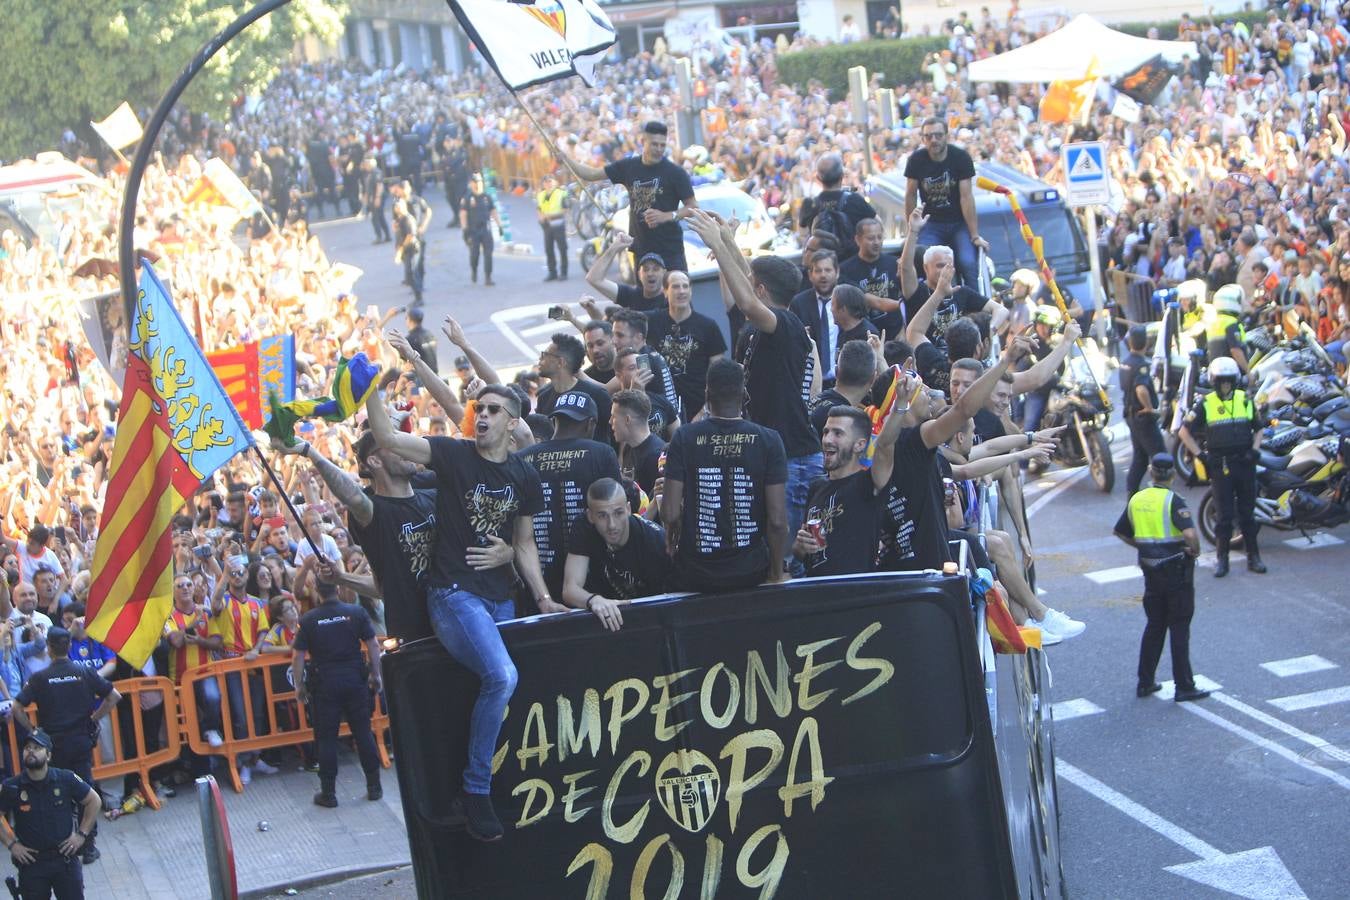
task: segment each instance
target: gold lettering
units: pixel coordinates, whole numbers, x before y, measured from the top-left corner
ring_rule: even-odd
[[[798,684],[798,706],[801,711],[810,711],[825,701],[836,690],[832,688],[814,696],[810,694],[810,681],[839,664],[842,660],[835,660],[819,665],[815,664],[814,653],[842,639],[842,637],[836,637],[801,645],[796,648],[796,655],[805,660],[802,670],[794,676],[793,680]]]
[[[611,708],[608,726],[611,743],[611,753],[616,753],[622,728],[625,723],[637,717],[644,709],[650,696],[649,689],[644,681],[634,678],[628,678],[615,683],[605,692],[604,698],[611,703]],[[623,694],[630,690],[634,691],[638,697],[636,703],[625,712],[623,704]]]
[[[658,741],[669,741],[690,724],[690,720],[681,721],[672,728],[667,723],[667,715],[673,707],[695,695],[698,691],[691,691],[671,696],[670,688],[674,683],[698,670],[694,668],[656,677],[652,682],[654,688],[660,690],[660,696],[656,703],[650,708],[650,712],[655,715],[655,736]]]
[[[764,781],[782,760],[784,753],[783,741],[771,730],[761,729],[740,734],[728,741],[720,755],[720,759],[732,758],[732,762],[726,794],[731,831],[734,835],[743,795]],[[746,757],[751,749],[760,749],[769,751],[769,758],[759,771],[746,778]]]
[[[779,797],[784,802],[784,816],[790,818],[794,801],[808,795],[811,799],[811,809],[813,813],[824,798],[826,786],[835,779],[824,774],[823,761],[819,740],[818,724],[815,718],[807,717],[800,724],[790,753],[785,783],[778,791]],[[810,781],[799,783],[796,779],[799,756],[802,746],[806,745],[810,767]]]
[[[602,806],[602,825],[606,835],[610,840],[619,843],[630,843],[636,838],[641,829],[650,810],[650,800],[644,800],[639,810],[622,826],[615,825],[612,818],[612,809],[624,776],[628,769],[635,765],[639,766],[638,777],[645,776],[651,767],[651,756],[644,751],[638,750],[629,755],[614,772],[606,792]]]
[[[592,807],[576,809],[575,804],[581,797],[595,789],[594,787],[578,788],[577,783],[583,778],[593,773],[596,770],[587,770],[566,775],[562,779],[567,789],[563,797],[563,812],[565,821],[570,824],[578,822],[590,811]]]
[[[761,888],[759,895],[760,900],[771,900],[780,886],[789,852],[787,841],[778,824],[764,826],[752,834],[743,846],[737,858],[737,877],[744,886],[751,888]],[[750,858],[762,842],[775,833],[778,839],[771,859],[766,867],[757,873],[750,873],[749,868]]]
[[[861,657],[857,655],[864,644],[882,628],[881,622],[874,622],[861,631],[852,641],[846,651],[845,661],[848,666],[858,671],[876,670],[877,674],[869,684],[841,701],[841,706],[846,706],[877,691],[891,680],[895,672],[895,667],[888,659],[877,657]]]
[[[748,724],[755,724],[758,717],[758,696],[755,686],[757,682],[766,692],[773,711],[781,718],[785,717],[791,712],[791,692],[789,682],[790,670],[781,641],[776,643],[776,654],[777,668],[774,683],[770,683],[768,674],[758,651],[752,650],[747,653],[747,669],[745,679],[745,719]]]
[[[528,790],[528,795],[522,807],[520,816],[515,828],[520,829],[533,824],[547,815],[554,803],[555,798],[554,791],[548,783],[542,779],[532,778],[522,782],[515,787],[512,792],[513,798]],[[536,797],[541,794],[545,796],[537,813],[530,815],[530,808]]]
[[[585,865],[589,863],[594,865],[586,894],[586,900],[606,900],[608,888],[613,869],[613,859],[611,853],[601,844],[593,842],[588,844],[578,852],[569,865],[565,876],[569,877]]]
[[[527,760],[534,757],[540,766],[547,764],[549,751],[553,746],[547,739],[543,708],[541,702],[531,704],[523,730],[521,747],[517,752],[521,770],[525,772]]]
[[[644,847],[635,865],[630,886],[630,900],[645,900],[645,889],[646,881],[656,856],[663,846],[670,850],[672,870],[669,882],[663,896],[663,900],[677,900],[683,885],[685,866],[683,856],[675,845],[671,842],[669,834],[663,834],[654,838]]]
[[[600,748],[600,732],[601,720],[599,695],[597,690],[587,688],[582,703],[582,712],[579,727],[573,729],[573,714],[570,700],[560,694],[557,698],[558,722],[557,726],[559,758],[559,762],[564,762],[570,754],[579,753],[583,748],[585,742],[590,744],[590,752],[593,758],[597,756]]]
[[[700,694],[700,704],[703,720],[714,729],[725,729],[733,720],[738,709],[740,694],[740,685],[736,675],[723,664],[719,662],[706,673],[701,685]],[[726,708],[722,714],[715,713],[712,707],[712,693],[718,673],[725,673],[730,688]]]
[[[510,741],[508,740],[495,752],[492,762],[492,774],[496,775],[501,768],[509,751]],[[504,723],[509,715],[509,703],[503,713],[503,721]]]
[[[724,848],[723,842],[714,835],[709,834],[706,841],[705,864],[700,896],[700,900],[714,900],[719,886],[723,864]]]

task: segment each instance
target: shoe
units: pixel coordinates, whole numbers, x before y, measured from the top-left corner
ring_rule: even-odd
[[[1042,648],[1056,645],[1062,642],[1062,637],[1054,632],[1041,628],[1041,644]]]
[[[490,796],[477,794],[463,793],[452,804],[452,816],[456,812],[463,815],[467,832],[477,840],[488,842],[500,840],[503,834],[503,828],[496,815]]]
[[[1038,624],[1043,631],[1048,630],[1063,638],[1072,638],[1082,633],[1086,628],[1085,623],[1074,620],[1058,610],[1048,608]]]
[[[246,786],[251,783],[252,771],[249,765],[239,765],[239,778],[242,785]]]
[[[568,276],[565,272],[559,276],[558,280],[561,281],[566,281],[568,280]]]
[[[1211,690],[1203,690],[1192,687],[1192,688],[1183,690],[1179,689],[1175,692],[1174,701],[1179,702],[1185,702],[1202,700],[1210,696]]]
[[[321,791],[313,795],[313,804],[325,808],[335,808],[339,806],[338,801],[334,793],[328,793]]]
[[[377,780],[372,782],[368,782],[367,801],[378,801],[382,799],[383,795],[382,784]]]
[[[175,798],[177,795],[176,788],[169,784],[161,782],[156,782],[152,784],[157,795],[167,798]]]
[[[252,766],[253,770],[259,774],[268,775],[274,775],[279,773],[280,769],[267,763],[263,760],[259,758]]]
[[[82,865],[90,865],[101,858],[101,852],[92,843],[88,843],[82,851],[80,857]]]
[[[1139,698],[1144,698],[1160,691],[1163,686],[1159,683],[1155,682],[1151,684],[1138,684],[1136,690],[1136,696]]]
[[[495,283],[490,276],[485,279],[485,286],[495,286]]]
[[[1215,570],[1213,574],[1215,578],[1223,578],[1229,573],[1230,569],[1229,561],[1226,555],[1221,557],[1217,558],[1216,563]]]
[[[211,747],[216,748],[222,746],[224,742],[221,733],[214,729],[210,729],[204,732],[204,736],[207,742]]]
[[[543,279],[546,282],[552,282],[558,280],[557,276],[551,273]]]
[[[471,271],[471,282],[477,283],[478,276],[476,271]]]
[[[1249,554],[1247,558],[1247,567],[1248,571],[1257,574],[1266,574],[1268,570],[1267,567],[1260,558],[1259,555]]]

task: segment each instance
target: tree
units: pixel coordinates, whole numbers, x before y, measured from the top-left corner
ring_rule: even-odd
[[[0,30],[0,81],[6,92],[5,115],[0,117],[0,159],[27,156],[56,145],[65,129],[87,129],[87,122],[104,118],[125,99],[137,110],[152,109],[199,48],[254,3],[220,0],[5,0],[5,25]],[[299,39],[310,33],[330,44],[340,35],[347,5],[341,0],[295,0],[254,24],[221,49],[180,100],[180,107],[222,118],[232,100],[249,89],[264,85],[290,56]]]

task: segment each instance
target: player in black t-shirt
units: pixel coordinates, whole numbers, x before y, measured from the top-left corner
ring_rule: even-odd
[[[667,529],[667,544],[685,590],[724,591],[788,579],[782,563],[788,538],[785,492],[787,469],[782,440],[776,432],[741,418],[745,387],[744,368],[732,361],[719,359],[709,367],[707,379],[708,417],[679,428],[668,448],[661,514]]]
[[[652,432],[661,436],[663,440],[668,440],[680,422],[675,408],[657,388],[659,378],[653,370],[654,364],[661,361],[658,354],[643,354],[631,349],[625,349],[618,354],[616,366],[615,386],[619,388],[621,393],[628,390],[641,390],[647,397],[649,414],[648,425]],[[665,374],[667,379],[673,381],[666,369]]]
[[[503,830],[490,801],[491,768],[506,705],[516,686],[516,671],[495,623],[514,617],[515,572],[519,572],[542,614],[567,611],[547,592],[534,539],[533,516],[543,510],[542,486],[538,474],[517,454],[510,452],[512,435],[522,415],[518,396],[502,385],[487,385],[476,398],[473,439],[426,438],[396,431],[382,403],[368,404],[369,419],[377,446],[431,468],[437,479],[437,539],[428,574],[428,604],[435,634],[452,656],[480,677],[481,685],[468,729],[468,764],[464,772],[462,805],[469,833],[480,840],[499,840]],[[479,571],[466,552],[472,547],[490,547],[494,536],[514,545],[515,571],[508,565]]]
[[[847,284],[839,284],[832,293],[831,314],[839,330],[838,339],[838,347],[852,340],[867,341],[869,335],[879,334],[875,325],[868,319],[865,295],[860,288]]]
[[[903,335],[905,324],[904,308],[900,302],[899,260],[896,254],[882,252],[884,238],[882,222],[874,218],[864,218],[857,223],[855,233],[859,253],[839,264],[838,282],[858,287],[864,292],[871,322],[888,340]]]
[[[619,465],[614,449],[591,438],[596,428],[597,407],[586,393],[574,391],[559,396],[550,414],[554,424],[554,439],[533,445],[522,452],[522,458],[538,472],[543,487],[544,507],[534,518],[535,540],[545,580],[552,595],[561,597],[567,537],[573,524],[584,513],[585,493],[593,482],[604,477],[619,478]]]
[[[688,276],[684,271],[670,270],[666,276],[667,309],[650,313],[648,317],[648,341],[663,356],[675,378],[675,385],[680,401],[679,415],[682,421],[691,422],[703,407],[708,367],[711,362],[723,357],[727,348],[721,329],[712,319],[693,310],[691,284]]]
[[[580,326],[585,344],[586,357],[591,364],[582,371],[585,376],[598,384],[607,385],[614,376],[615,352],[611,323],[604,320],[592,320]]]
[[[615,258],[632,246],[632,239],[627,233],[617,232],[610,245],[599,255],[586,274],[587,283],[604,297],[624,308],[644,312],[661,309],[666,303],[662,288],[666,271],[666,264],[660,253],[648,252],[638,259],[636,269],[638,283],[637,287],[609,279],[608,274]]]
[[[979,224],[973,196],[974,164],[968,152],[947,143],[948,126],[941,118],[933,117],[924,121],[920,131],[924,144],[908,156],[904,172],[906,179],[905,216],[921,208],[928,215],[923,224],[912,235],[926,245],[944,245],[954,249],[963,284],[972,287],[978,283],[978,264],[977,247],[989,251],[989,245],[979,234]]]
[[[648,341],[648,316],[635,310],[620,309],[614,315],[613,324],[616,355],[630,350],[640,355],[641,361],[635,361],[634,365],[650,370],[652,376],[642,384],[642,378],[638,378],[638,385],[623,383],[612,383],[608,386],[611,391],[639,385],[653,396],[654,405],[659,404],[658,396],[673,414],[672,423],[678,418],[680,402],[674,374],[664,356],[651,347]]]
[[[581,375],[581,368],[585,358],[584,345],[574,336],[560,331],[552,336],[550,344],[540,352],[538,370],[541,377],[549,379],[549,383],[540,389],[535,399],[535,411],[546,416],[551,414],[559,397],[568,392],[577,391],[587,394],[594,402],[599,416],[594,439],[604,443],[610,442],[609,425],[611,398],[606,387]]]
[[[626,480],[634,481],[648,496],[652,496],[655,482],[659,475],[659,460],[667,445],[666,440],[651,431],[651,419],[653,415],[652,396],[641,390],[627,389],[614,396],[612,419],[612,428],[618,452],[621,476]]]
[[[659,594],[665,591],[670,575],[671,563],[666,551],[666,540],[663,528],[632,514],[623,485],[607,477],[594,482],[586,493],[586,514],[574,524],[568,547],[563,594],[564,601],[570,606],[590,610],[609,631],[619,631],[623,622],[620,606],[636,598]]]
[[[628,157],[601,168],[573,161],[572,168],[582,180],[594,182],[608,179],[627,188],[629,195],[629,221],[635,270],[643,256],[650,252],[659,253],[669,269],[686,271],[683,234],[678,221],[698,205],[688,173],[667,158],[668,128],[663,122],[648,121],[643,128],[641,156]]]

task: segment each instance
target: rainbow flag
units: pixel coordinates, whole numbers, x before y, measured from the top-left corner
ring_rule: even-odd
[[[86,615],[88,632],[136,668],[143,667],[157,643],[172,606],[172,550],[170,528],[172,519],[202,482],[237,453],[252,446],[253,439],[147,260],[142,262],[142,275],[131,327],[121,403],[103,514],[95,552]]]
[[[294,340],[293,336],[274,336],[234,347],[209,353],[206,357],[245,424],[251,430],[262,428],[272,414],[266,398],[273,392],[284,402],[294,398],[296,382]]]

